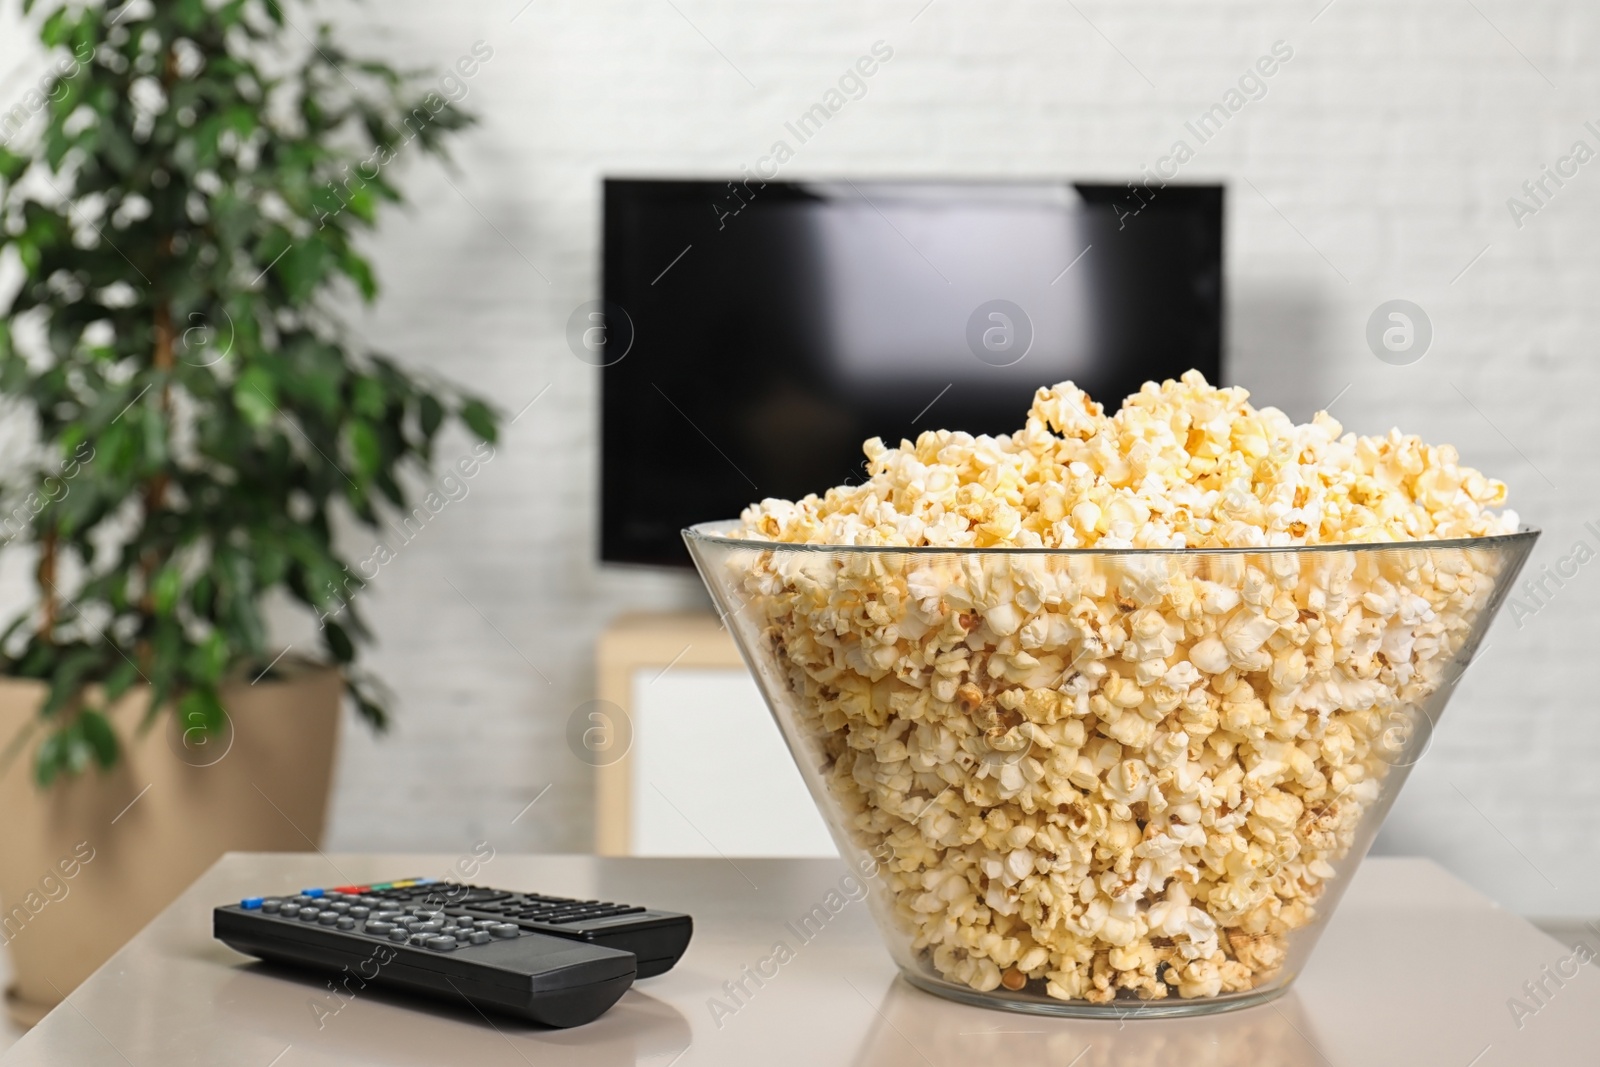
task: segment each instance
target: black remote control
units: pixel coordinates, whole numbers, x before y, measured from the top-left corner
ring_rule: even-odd
[[[214,936],[238,951],[271,961],[342,973],[351,992],[367,984],[387,985],[559,1027],[571,1027],[592,1021],[609,1008],[636,979],[670,970],[686,947],[693,929],[690,916],[614,903],[542,896],[425,879],[409,879],[372,885],[306,889],[296,896],[250,898],[214,909]]]
[[[610,902],[546,896],[452,883],[430,883],[415,879],[413,884],[393,883],[386,887],[372,887],[374,896],[411,906],[433,899],[448,912],[480,920],[514,924],[522,929],[630,952],[637,957],[638,979],[653,977],[670,969],[684,952],[692,933],[692,919],[687,915]]]

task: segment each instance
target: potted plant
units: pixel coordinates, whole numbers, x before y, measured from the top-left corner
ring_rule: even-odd
[[[375,728],[386,722],[381,689],[354,669],[358,645],[369,638],[356,597],[363,584],[336,548],[336,528],[350,520],[372,528],[409,504],[405,473],[427,470],[440,429],[452,417],[486,443],[496,438],[496,418],[484,403],[358,349],[340,325],[340,301],[375,298],[374,270],[354,242],[384,201],[400,201],[390,167],[399,156],[433,154],[470,119],[410,76],[345,55],[322,26],[301,34],[302,12],[270,0],[75,2],[38,11],[24,0],[56,65],[0,119],[0,388],[5,424],[32,437],[32,451],[7,450],[0,475],[0,551],[29,558],[38,596],[0,637],[0,729],[9,769],[0,782],[0,938],[12,952],[12,1013],[27,1021],[67,992],[224,849],[313,849],[321,832],[342,693]],[[262,601],[278,592],[319,617],[321,653],[311,660],[272,646]]]

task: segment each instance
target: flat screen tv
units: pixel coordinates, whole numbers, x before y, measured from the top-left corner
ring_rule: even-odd
[[[601,368],[601,560],[619,563],[689,565],[678,531],[688,524],[732,516],[760,497],[794,498],[864,477],[861,442],[875,435],[892,444],[931,428],[997,434],[1021,428],[1034,389],[1070,378],[1111,409],[1142,384],[1198,368],[1213,382],[1221,380],[1223,191],[1220,186],[844,181],[790,182],[610,179],[604,183],[603,299],[575,312],[567,333],[574,352]]]

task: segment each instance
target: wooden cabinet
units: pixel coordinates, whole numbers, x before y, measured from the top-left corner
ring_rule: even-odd
[[[803,856],[835,855],[835,848],[771,716],[729,633],[709,614],[636,614],[619,617],[601,636],[597,652],[597,697],[619,709],[625,720],[605,727],[628,730],[631,740],[621,757],[596,768],[596,851],[602,855]]]

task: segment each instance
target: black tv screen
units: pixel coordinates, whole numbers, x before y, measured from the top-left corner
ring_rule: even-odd
[[[736,516],[748,503],[767,497],[794,498],[864,478],[861,442],[876,435],[893,444],[931,428],[997,434],[1020,429],[1035,389],[1070,378],[1112,410],[1143,383],[1197,368],[1217,383],[1222,368],[1222,187],[1021,183],[747,182],[609,179],[604,184],[603,300],[574,313],[567,338],[578,355],[602,368],[601,559],[608,562],[689,565],[678,531],[688,524]]]

